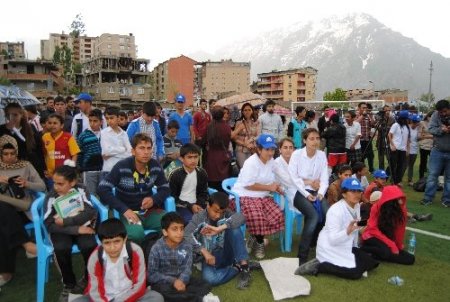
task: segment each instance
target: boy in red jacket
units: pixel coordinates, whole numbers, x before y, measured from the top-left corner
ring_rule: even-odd
[[[112,218],[101,223],[98,229],[98,236],[101,241],[101,245],[91,254],[88,263],[89,280],[85,295],[75,299],[74,302],[100,301],[124,301],[128,302],[141,301],[163,302],[164,300],[161,294],[146,287],[146,274],[144,256],[141,248],[134,243],[127,241],[127,232],[122,222],[118,219]]]

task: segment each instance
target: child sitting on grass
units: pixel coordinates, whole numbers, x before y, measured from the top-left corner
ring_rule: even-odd
[[[107,301],[142,301],[163,302],[164,300],[160,294],[146,287],[146,272],[143,251],[137,244],[127,240],[127,233],[124,225],[119,219],[111,218],[101,223],[98,229],[98,236],[102,244],[90,255],[88,265],[89,281],[85,296],[77,298],[72,302]]]
[[[190,301],[194,302],[201,301],[203,297],[210,291],[210,286],[202,281],[191,277],[192,257],[192,245],[184,239],[184,222],[182,217],[176,212],[169,212],[162,217],[161,224],[163,235],[153,246],[149,254],[148,267],[148,280],[153,289],[157,291],[163,295],[166,302],[176,301],[185,302]]]
[[[44,222],[48,230],[53,247],[56,259],[55,263],[59,268],[64,286],[59,301],[68,301],[69,293],[82,293],[87,282],[87,272],[86,269],[84,277],[77,286],[76,278],[72,266],[72,245],[77,243],[86,265],[90,255],[97,245],[95,237],[94,224],[97,213],[93,207],[89,195],[85,190],[77,185],[77,175],[74,161],[66,160],[62,166],[57,167],[53,175],[54,189],[46,196],[43,209],[44,217]],[[70,200],[71,207],[63,207],[69,202],[68,198],[76,200],[77,205],[76,210],[72,210],[74,201]]]
[[[194,215],[192,219],[186,228],[185,235],[185,239],[191,243],[196,254],[200,254],[204,259],[202,267],[202,274],[203,280],[214,286],[222,284],[227,282],[238,275],[237,288],[242,289],[248,288],[250,281],[250,276],[249,257],[245,245],[243,234],[240,227],[245,223],[245,217],[240,213],[232,212],[228,207],[229,202],[228,195],[222,192],[217,192],[212,194],[206,209]],[[260,267],[257,263],[253,267]]]

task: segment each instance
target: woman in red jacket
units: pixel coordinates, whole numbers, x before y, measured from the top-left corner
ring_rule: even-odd
[[[397,186],[386,186],[383,190],[382,196],[378,202],[372,206],[367,227],[362,236],[363,242],[362,249],[371,254],[374,258],[385,261],[408,265],[412,265],[415,260],[415,256],[403,250],[404,246],[403,243],[407,219],[406,198],[402,190]]]

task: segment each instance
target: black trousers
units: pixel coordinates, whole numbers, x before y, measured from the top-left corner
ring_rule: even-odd
[[[152,289],[160,293],[164,298],[165,302],[203,302],[203,296],[207,295],[211,290],[211,286],[204,281],[196,278],[191,278],[190,282],[188,283],[184,292],[180,292],[175,289],[172,284],[151,284]]]
[[[361,140],[360,142],[361,146],[361,151],[363,156],[362,159],[363,163],[366,158],[367,158],[369,170],[371,172],[375,171],[374,170],[374,164],[373,166],[374,159],[374,155],[372,146],[372,142],[368,140],[369,141],[365,141]]]
[[[16,257],[17,249],[23,244],[31,240],[29,237],[23,226],[25,222],[23,218],[12,205],[0,201],[0,273],[14,273],[15,271]]]
[[[351,252],[355,255],[355,260],[356,264],[355,268],[350,268],[338,266],[327,262],[320,263],[318,270],[319,273],[331,274],[342,278],[349,279],[360,279],[365,271],[369,271],[375,268],[379,265],[379,262],[371,257],[371,256],[358,248],[354,247]]]
[[[390,262],[407,265],[412,265],[415,261],[415,256],[403,250],[399,250],[399,254],[392,253],[390,249],[385,243],[380,240],[373,237],[363,242],[362,250],[372,255],[376,259],[384,261]]]
[[[392,167],[390,167],[392,176],[392,180],[394,184],[398,184],[402,182],[402,179],[405,172],[406,164],[406,151],[403,151],[397,150],[395,151],[391,151],[391,161]]]
[[[77,283],[75,275],[73,271],[72,262],[72,245],[77,244],[85,263],[85,270],[84,277],[87,278],[87,263],[90,255],[97,245],[95,235],[71,235],[60,233],[51,233],[50,235],[54,250],[56,261],[55,261],[61,273],[64,285],[70,288],[74,287]]]
[[[420,156],[419,175],[419,179],[424,177],[427,170],[428,158],[430,154],[431,150],[420,149]]]

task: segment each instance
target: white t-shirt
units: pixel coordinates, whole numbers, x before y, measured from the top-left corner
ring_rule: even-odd
[[[103,258],[105,265],[107,273],[104,277],[105,287],[105,293],[109,300],[113,300],[117,296],[132,288],[133,285],[131,280],[127,277],[124,268],[124,261],[127,261],[128,258],[128,254],[126,250],[126,245],[124,244],[120,255],[115,263],[112,262],[106,252],[103,253]]]
[[[406,126],[400,127],[399,123],[394,123],[391,127],[389,133],[393,133],[392,143],[398,151],[406,151],[409,134],[408,127]]]
[[[269,195],[271,193],[268,191],[259,191],[249,190],[244,187],[253,185],[256,183],[268,185],[276,181],[275,180],[274,167],[275,163],[273,159],[270,160],[264,164],[256,153],[251,156],[245,161],[243,166],[240,171],[237,181],[233,187],[233,191],[237,193],[240,196],[252,197],[261,198]]]
[[[192,204],[196,203],[196,198],[197,178],[197,172],[194,168],[194,171],[190,173],[187,173],[187,175],[185,179],[179,196],[180,200],[186,201]]]
[[[293,200],[295,196],[297,189],[290,176],[288,168],[289,168],[289,164],[286,162],[282,156],[277,157],[275,160],[274,170],[276,181],[282,185],[286,195],[288,199],[290,209],[298,211],[293,204]]]
[[[417,154],[418,152],[419,147],[418,138],[418,127],[414,128],[416,129],[410,128],[410,148],[409,153],[412,154]]]
[[[344,123],[346,130],[346,142],[345,147],[346,149],[350,149],[350,147],[353,143],[355,139],[358,135],[361,136],[361,127],[359,123],[355,121],[354,121],[352,125],[353,126],[351,126],[346,123]],[[360,149],[361,147],[360,140],[358,140],[358,141],[355,145],[355,149]]]

